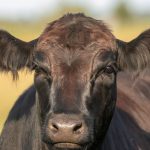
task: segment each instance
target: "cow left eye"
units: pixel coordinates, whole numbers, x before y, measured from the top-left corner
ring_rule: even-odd
[[[108,67],[104,68],[104,73],[109,74],[115,73],[115,69],[111,66],[106,66]]]

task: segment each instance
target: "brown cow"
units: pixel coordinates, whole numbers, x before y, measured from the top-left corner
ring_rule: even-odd
[[[149,79],[139,79],[138,83],[135,90],[127,88],[133,84],[125,74],[121,76],[118,83],[119,87],[118,92],[119,99],[117,103],[117,108],[114,116],[111,122],[115,107],[117,94],[116,89],[116,79],[118,71],[123,71],[128,70],[133,73],[138,73],[150,66],[150,29],[146,31],[130,42],[124,42],[115,38],[103,22],[87,17],[82,14],[69,14],[51,23],[50,23],[39,38],[30,42],[24,42],[14,37],[5,31],[0,30],[0,71],[5,72],[11,71],[15,79],[17,76],[17,72],[25,67],[35,72],[34,85],[30,88],[21,96],[12,109],[6,122],[0,140],[0,150],[91,150],[148,150],[150,147],[150,132],[145,132],[150,130],[149,121],[144,119],[148,118],[149,106],[149,100],[150,96],[149,91],[150,84]],[[143,101],[137,96],[140,89],[143,96]]]

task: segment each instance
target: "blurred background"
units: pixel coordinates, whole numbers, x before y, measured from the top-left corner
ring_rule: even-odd
[[[100,20],[104,20],[112,30],[113,33],[116,37],[125,41],[128,41],[135,37],[140,33],[146,29],[150,27],[150,0],[0,0],[0,29],[6,30],[15,36],[25,41],[29,41],[39,36],[48,23],[58,18],[67,13],[73,13],[82,12],[87,15],[95,18]],[[19,80],[14,82],[12,81],[12,77],[9,73],[7,74],[0,74],[0,133],[4,123],[10,110],[18,96],[28,87],[33,83],[33,77],[34,73],[29,73],[25,71],[19,72]]]

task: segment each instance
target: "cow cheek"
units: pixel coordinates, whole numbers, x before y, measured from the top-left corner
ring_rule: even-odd
[[[98,137],[103,139],[109,126],[113,113],[115,107],[116,99],[116,83],[111,80],[105,81],[105,82],[99,79],[100,80],[96,80],[95,85],[93,89],[93,94],[91,99],[90,110],[93,115],[95,121],[94,122],[95,130],[95,134],[96,132]]]
[[[111,98],[112,92],[114,87],[112,83],[109,83],[113,81],[105,81],[100,78],[98,78],[95,82],[95,83],[92,90],[91,98],[87,101],[89,101],[90,112],[91,111],[95,114],[102,114],[102,112],[104,111],[106,104],[107,106],[107,100],[108,102]]]
[[[41,120],[43,120],[44,122],[45,118],[45,117],[50,108],[50,99],[49,101],[50,97],[49,99],[50,95],[49,97],[50,93],[50,86],[46,79],[42,78],[37,79],[35,81],[35,83],[36,93],[37,91],[36,95],[37,101],[38,99],[40,110],[39,108],[41,116]]]

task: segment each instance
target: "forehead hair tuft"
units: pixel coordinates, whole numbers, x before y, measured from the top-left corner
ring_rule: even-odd
[[[87,18],[84,14],[78,13],[80,14],[67,14],[62,17],[59,19],[49,24],[42,34],[39,41],[40,42],[44,43],[45,45],[48,43],[54,43],[54,42],[64,47],[66,47],[69,49],[82,49],[93,42],[97,42],[99,40],[107,42],[109,46],[109,43],[114,40],[114,36],[112,34],[110,30],[104,22],[100,20],[96,20],[92,18],[88,17]]]

